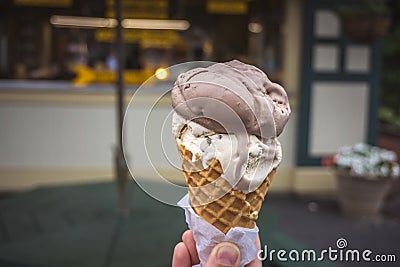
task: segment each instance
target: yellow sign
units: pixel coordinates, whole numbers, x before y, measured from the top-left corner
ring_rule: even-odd
[[[34,6],[53,7],[70,7],[72,4],[73,0],[13,0],[13,1],[15,5],[30,6]]]
[[[111,83],[116,82],[117,76],[115,71],[107,70],[98,70],[92,69],[85,65],[76,65],[73,69],[77,76],[73,81],[74,85],[78,86],[82,86],[86,85],[90,83]],[[147,70],[124,70],[124,79],[125,83],[130,84],[141,84],[144,82],[154,74],[154,72]]]
[[[122,5],[124,8],[127,7],[131,7],[144,9],[159,8],[163,8],[167,9],[168,7],[168,1],[166,0],[136,0],[132,1],[126,0],[122,0]],[[115,5],[115,1],[113,0],[107,0],[106,3],[110,7]]]
[[[207,8],[208,12],[212,13],[223,14],[239,15],[247,13],[248,9],[247,1],[245,0],[207,0]]]
[[[145,30],[125,29],[123,32],[123,38],[125,42],[132,43],[139,43],[143,47],[169,48],[176,44],[180,39],[179,35],[173,30]],[[97,29],[95,33],[95,37],[97,41],[102,42],[115,42],[115,30],[111,29]]]
[[[123,18],[133,18],[137,19],[141,18],[148,19],[164,19],[168,18],[168,12],[169,14],[168,8],[169,4],[167,0],[122,0],[122,8],[123,6],[122,15]],[[107,0],[106,5],[106,16],[111,18],[115,18],[115,0]]]
[[[152,11],[129,10],[128,10],[123,10],[122,13],[122,17],[125,18],[136,18],[155,19],[167,19],[169,15],[165,12],[156,10]],[[109,18],[114,18],[116,17],[115,12],[114,10],[108,10],[105,15]]]

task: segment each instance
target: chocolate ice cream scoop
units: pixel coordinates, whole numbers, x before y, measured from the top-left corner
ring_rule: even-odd
[[[280,135],[288,119],[291,112],[286,92],[281,86],[270,81],[264,72],[253,66],[241,62],[236,60],[223,63],[218,63],[206,68],[195,68],[179,76],[172,91],[172,104],[176,112],[188,120],[192,120],[205,127],[218,133],[233,133],[238,134],[240,127],[245,128],[246,132],[263,138],[270,138]]]

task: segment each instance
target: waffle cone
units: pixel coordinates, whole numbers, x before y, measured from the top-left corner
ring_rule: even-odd
[[[225,234],[234,227],[254,228],[258,215],[260,209],[276,169],[272,170],[260,186],[254,191],[246,194],[238,190],[234,190],[230,184],[224,179],[217,179],[223,174],[223,170],[219,161],[215,158],[208,164],[208,168],[204,169],[198,156],[196,154],[196,160],[192,162],[192,152],[187,149],[182,144],[178,144],[178,148],[182,164],[184,176],[188,187],[190,203],[195,213],[217,228]]]

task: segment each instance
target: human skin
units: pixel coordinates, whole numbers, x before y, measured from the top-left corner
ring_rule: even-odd
[[[200,261],[197,253],[196,244],[191,230],[188,230],[182,234],[182,241],[175,246],[172,263],[172,267],[190,267],[200,263]],[[239,266],[240,260],[240,253],[238,248],[235,244],[227,242],[222,242],[214,247],[204,267],[208,267]],[[262,265],[261,261],[257,258],[251,262],[244,267],[261,267]],[[258,249],[261,249],[261,246],[259,237],[258,235],[255,243]],[[232,253],[239,256],[234,260]]]

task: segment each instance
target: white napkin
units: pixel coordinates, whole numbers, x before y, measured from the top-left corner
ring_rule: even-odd
[[[200,260],[200,265],[196,266],[204,266],[209,255],[214,247],[221,242],[226,241],[234,243],[240,248],[241,258],[240,266],[242,267],[252,261],[257,257],[258,250],[255,244],[255,242],[259,230],[257,226],[252,229],[237,227],[231,228],[226,235],[218,229],[197,215],[191,207],[190,207],[188,194],[186,194],[177,204],[185,210],[185,215],[188,226],[193,232],[196,245]]]

